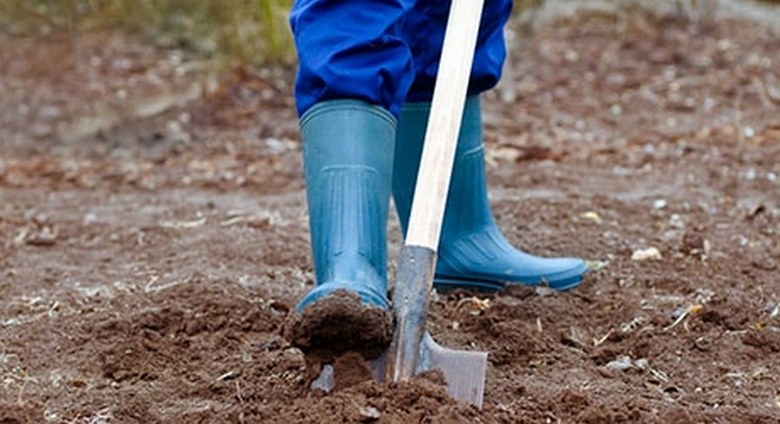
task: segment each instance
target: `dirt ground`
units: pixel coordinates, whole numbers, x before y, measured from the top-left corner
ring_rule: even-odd
[[[502,89],[485,96],[491,198],[499,224],[515,244],[537,254],[582,256],[593,267],[581,287],[561,295],[544,288],[517,287],[498,295],[434,294],[430,330],[442,345],[490,351],[484,410],[452,402],[434,375],[401,385],[360,382],[327,395],[307,390],[308,369],[304,355],[281,337],[284,322],[299,297],[313,285],[297,130],[291,95],[292,69],[240,70],[213,78],[184,53],[159,51],[115,34],[92,34],[62,41],[0,38],[0,423],[302,422],[649,423],[780,423],[780,37],[752,22],[726,19],[716,24],[639,13],[616,16],[585,16],[542,25],[512,50],[513,69]],[[401,243],[396,219],[391,222],[391,263]]]

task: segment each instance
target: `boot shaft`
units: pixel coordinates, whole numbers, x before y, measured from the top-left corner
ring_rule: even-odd
[[[319,103],[301,118],[301,130],[312,252],[317,284],[335,280],[360,282],[377,280],[386,286],[386,232],[395,136],[395,119],[384,109],[353,100],[339,100]]]
[[[485,173],[481,107],[479,96],[469,96],[466,101],[456,151],[441,238],[446,241],[448,234],[455,232],[466,232],[479,229],[494,222],[489,205]],[[405,235],[412,202],[430,109],[430,103],[413,103],[404,105],[399,121],[396,137],[395,155],[396,159],[393,176],[393,194],[402,228]]]
[[[477,95],[467,98],[457,146],[438,252],[438,260],[434,285],[438,288],[467,288],[481,290],[499,290],[507,282],[535,285],[544,281],[555,289],[565,290],[578,285],[587,267],[582,260],[574,258],[544,258],[528,254],[515,248],[504,236],[493,217],[488,196],[484,157],[484,149],[480,103]],[[400,118],[396,144],[396,164],[393,177],[393,193],[402,227],[406,231],[424,139],[430,104],[418,103],[405,106]]]

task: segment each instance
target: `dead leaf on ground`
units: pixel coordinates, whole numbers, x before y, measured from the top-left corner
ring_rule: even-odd
[[[469,298],[464,298],[458,301],[456,308],[459,311],[463,311],[468,313],[472,315],[479,315],[486,310],[490,308],[490,299],[482,299],[475,297],[467,297]]]

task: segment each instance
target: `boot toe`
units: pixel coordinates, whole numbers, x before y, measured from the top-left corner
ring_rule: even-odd
[[[522,256],[506,260],[497,260],[484,263],[473,263],[455,268],[444,262],[438,267],[435,281],[437,289],[465,288],[486,291],[495,291],[500,290],[508,284],[520,284],[532,286],[544,284],[558,291],[563,291],[571,289],[579,285],[583,275],[587,270],[587,266],[583,260],[576,258],[541,258],[523,254]]]

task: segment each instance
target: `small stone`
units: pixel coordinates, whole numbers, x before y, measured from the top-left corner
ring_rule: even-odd
[[[646,249],[641,249],[634,251],[631,257],[632,261],[654,261],[661,260],[662,256],[659,250],[655,247],[651,247]]]
[[[616,371],[625,371],[629,369],[634,365],[630,357],[626,356],[622,356],[606,364],[605,367],[606,369]]]
[[[324,365],[317,379],[316,379],[311,383],[310,388],[312,390],[321,390],[325,392],[330,392],[335,385],[334,372],[333,366],[328,364],[329,365]]]
[[[640,370],[644,370],[649,368],[649,363],[648,359],[644,358],[641,358],[634,361],[634,366]]]
[[[47,224],[48,224],[49,220],[48,216],[44,213],[41,212],[34,215],[32,218],[33,223],[34,223],[39,226],[43,226]]]
[[[689,306],[679,306],[672,311],[671,315],[674,320],[680,319],[683,315],[687,315],[688,314]]]
[[[366,422],[378,420],[381,416],[381,413],[375,408],[371,406],[365,406],[360,408],[359,412],[363,422]]]
[[[669,224],[671,227],[680,229],[684,228],[686,224],[685,223],[684,219],[678,214],[672,214],[669,220]]]
[[[98,216],[94,213],[90,212],[90,213],[85,214],[83,218],[83,224],[85,225],[89,225],[97,222],[98,220]]]
[[[549,287],[541,286],[542,285],[538,286],[534,286],[534,290],[537,296],[541,297],[545,297],[553,295],[557,293],[557,291]]]

